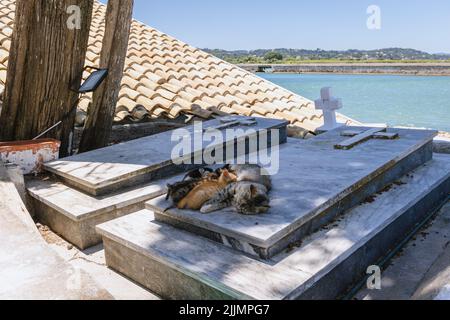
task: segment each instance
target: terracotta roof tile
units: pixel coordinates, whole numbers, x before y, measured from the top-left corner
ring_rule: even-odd
[[[223,105],[221,106],[219,106],[220,111],[230,114],[239,114],[239,110],[238,112],[236,109]]]
[[[189,114],[204,119],[216,115],[231,114],[256,115],[289,120],[292,125],[301,127],[307,130],[313,130],[323,124],[322,115],[315,110],[312,102],[255,75],[145,25],[133,20],[125,69],[114,121],[121,122],[128,120],[138,121],[150,117],[178,118],[183,114]],[[15,0],[0,0],[0,86],[4,86],[11,37],[14,20]],[[98,66],[104,30],[106,7],[95,1],[89,40],[89,44],[85,65]],[[90,100],[90,95],[80,100],[80,111],[76,117],[82,122]]]
[[[136,101],[132,100],[129,98],[125,96],[121,96],[123,97],[120,97],[117,104],[122,107],[123,107],[131,113],[136,106]]]
[[[149,115],[147,110],[144,106],[138,105],[133,110],[131,114],[132,118],[139,120],[143,120],[145,118]]]
[[[253,111],[251,107],[249,106],[237,105],[233,105],[233,109],[239,114],[247,116],[251,116]]]

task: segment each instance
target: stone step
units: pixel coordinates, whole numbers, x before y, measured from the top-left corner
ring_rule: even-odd
[[[93,195],[103,195],[125,187],[169,176],[177,172],[183,172],[196,166],[194,165],[175,165],[172,160],[172,152],[175,146],[179,145],[180,141],[172,141],[173,130],[156,135],[147,137],[70,157],[45,164],[45,169],[59,177],[68,184]],[[221,119],[212,120],[203,123],[203,127],[191,126],[181,129],[186,131],[187,141],[192,150],[183,150],[179,158],[188,160],[200,158],[200,165],[205,150],[213,150],[218,147],[235,147],[243,141],[248,146],[248,138],[255,137],[268,130],[275,129],[279,132],[279,141],[271,141],[271,135],[264,136],[268,141],[268,145],[273,144],[284,143],[287,138],[287,122],[273,119],[255,118],[257,122],[254,126],[244,125],[238,125],[230,128],[236,130],[234,135],[228,135],[224,134],[223,141],[216,140],[212,144],[205,141],[201,143],[194,141],[193,136],[202,138],[203,130],[210,128],[218,128],[224,125]],[[240,116],[235,118],[244,121],[250,118]],[[226,133],[226,128],[222,128],[222,133]]]
[[[166,181],[156,181],[122,190],[107,196],[93,196],[80,191],[64,184],[54,179],[45,178],[41,179],[36,178],[27,182],[27,188],[38,220],[49,227],[68,241],[81,249],[85,249],[98,244],[101,242],[101,236],[96,233],[95,226],[99,224],[130,213],[138,211],[144,208],[145,202],[166,192],[166,184],[170,179]]]
[[[343,212],[357,205],[414,169],[432,159],[432,140],[436,133],[432,131],[396,129],[389,129],[388,134],[398,134],[399,138],[395,140],[370,140],[350,150],[335,150],[334,146],[349,138],[341,135],[342,131],[349,130],[344,127],[321,135],[307,141],[289,140],[287,144],[280,146],[279,157],[276,161],[279,166],[279,172],[272,176],[273,189],[270,194],[271,208],[267,215],[252,216],[238,215],[229,208],[204,216],[197,211],[172,209],[166,210],[170,205],[163,196],[150,200],[145,207],[154,212],[157,220],[208,238],[251,255],[265,259],[275,256],[291,244],[299,241],[309,234],[317,230]],[[364,130],[369,128],[358,128]]]
[[[382,274],[381,285],[381,290],[370,290],[365,286],[356,293],[359,288],[355,286],[353,298],[360,300],[409,300],[413,299],[428,300],[433,300],[450,280],[450,269],[448,265],[450,261],[450,197],[447,203],[433,218],[426,222],[401,250],[401,254],[396,255],[392,260],[387,262]]]
[[[376,263],[384,256],[433,210],[450,194],[450,156],[436,155],[434,159],[404,177],[388,191],[379,194],[371,201],[360,205],[348,211],[328,226],[306,238],[298,248],[293,247],[269,260],[262,260],[242,253],[210,240],[156,221],[151,211],[145,210],[101,225],[96,228],[103,236],[108,266],[127,276],[161,296],[168,299],[334,299],[363,277],[368,267]]]

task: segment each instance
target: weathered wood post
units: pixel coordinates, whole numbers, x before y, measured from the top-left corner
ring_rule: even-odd
[[[0,140],[25,140],[32,139],[63,119],[63,123],[45,136],[61,140],[61,156],[67,155],[74,126],[75,112],[71,112],[78,95],[70,90],[71,86],[80,86],[85,60],[92,14],[93,0],[16,0],[15,22],[9,57],[6,83],[4,95],[3,107],[0,119]]]
[[[83,133],[79,152],[85,152],[106,146],[110,139],[116,106],[119,94],[126,56],[131,25],[134,0],[109,0],[107,8],[105,33],[103,41],[100,62],[100,67],[108,69],[108,76],[101,86],[94,92],[92,105],[89,109]]]

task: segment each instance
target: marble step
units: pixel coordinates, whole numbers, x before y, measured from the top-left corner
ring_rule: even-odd
[[[63,179],[66,183],[92,195],[103,195],[115,191],[122,187],[132,186],[140,183],[165,177],[178,172],[183,172],[196,166],[197,163],[190,165],[175,165],[172,160],[172,152],[175,146],[179,145],[180,141],[172,141],[173,130],[163,133],[115,145],[105,148],[58,160],[45,164],[45,169]],[[279,131],[279,141],[272,141],[270,133],[263,137],[267,139],[268,145],[272,144],[285,143],[287,136],[287,122],[275,119],[255,118],[257,123],[253,126],[243,125],[233,126],[234,134],[227,134],[225,127],[221,130],[224,134],[223,141],[216,140],[212,143],[204,141],[201,143],[203,131],[209,128],[217,128],[223,126],[222,119],[217,119],[205,122],[202,127],[190,126],[179,130],[185,130],[185,135],[191,150],[182,150],[180,158],[190,160],[199,158],[201,162],[204,150],[213,150],[217,147],[237,149],[237,145],[242,142],[248,147],[248,138],[259,136],[263,132],[272,129]],[[238,119],[245,120],[249,118],[239,116]],[[193,136],[201,138],[192,140]],[[228,155],[224,151],[224,157]]]
[[[125,189],[106,196],[93,196],[66,185],[59,181],[50,178],[36,179],[27,181],[27,189],[34,208],[35,214],[38,220],[49,227],[68,241],[81,249],[85,249],[98,244],[101,242],[101,237],[95,230],[96,225],[125,215],[143,209],[145,202],[166,192],[166,182],[171,180],[156,181]]]
[[[104,240],[107,263],[109,267],[127,276],[161,296],[168,299],[267,299],[271,300],[290,299],[334,299],[343,293],[353,284],[363,278],[368,267],[375,264],[395,246],[403,240],[405,236],[433,210],[439,207],[450,192],[450,156],[436,155],[433,160],[403,177],[401,181],[378,195],[372,201],[360,205],[348,211],[328,226],[306,238],[302,243],[268,260],[262,260],[242,253],[210,240],[157,221],[151,211],[145,210],[108,222],[97,227]]]
[[[146,208],[154,212],[157,220],[208,238],[251,255],[266,259],[273,257],[293,243],[297,242],[326,224],[343,212],[357,205],[414,169],[432,159],[432,140],[436,133],[432,131],[418,130],[389,129],[389,133],[399,134],[399,140],[371,140],[357,146],[351,150],[335,150],[334,145],[349,138],[341,135],[342,128],[306,141],[289,139],[288,143],[280,146],[278,162],[279,172],[272,176],[271,207],[267,215],[251,216],[239,215],[228,209],[205,215],[196,211],[172,209],[167,210],[171,205],[165,200],[165,196],[155,198],[146,203]]]

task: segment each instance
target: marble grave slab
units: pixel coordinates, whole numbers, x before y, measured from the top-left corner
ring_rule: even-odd
[[[404,176],[388,191],[378,194],[374,201],[364,203],[349,210],[337,221],[305,238],[302,244],[267,260],[250,257],[242,253],[196,235],[154,220],[153,212],[146,210],[109,222],[97,227],[104,238],[106,258],[109,267],[125,275],[166,299],[192,299],[196,300],[243,299],[278,300],[305,299],[310,300],[335,299],[348,292],[349,287],[365,278],[368,266],[376,264],[389,253],[392,248],[403,241],[408,234],[447,198],[450,190],[450,157],[446,155],[436,155],[433,160]]]
[[[66,183],[92,195],[102,195],[116,190],[120,187],[127,187],[172,175],[178,172],[183,172],[197,165],[175,165],[171,159],[173,149],[180,143],[171,141],[173,130],[163,133],[115,145],[105,148],[62,159],[45,164],[46,170],[57,175]],[[236,116],[232,118],[242,120],[242,125],[233,121],[229,126],[220,119],[211,120],[203,123],[203,131],[207,132],[209,128],[219,128],[223,133],[227,129],[242,130],[234,136],[225,135],[221,144],[225,147],[234,144],[235,148],[239,141],[246,141],[249,137],[257,135],[266,130],[279,129],[279,141],[271,141],[271,135],[267,134],[268,144],[285,143],[287,138],[287,122],[282,120]],[[190,159],[202,154],[207,148],[212,149],[218,146],[220,142],[216,144],[205,142],[197,144],[192,141],[192,147],[190,151],[180,155],[180,157]],[[191,137],[196,134],[194,125],[185,128]],[[255,119],[256,123],[252,125],[248,124],[249,119]]]
[[[426,162],[432,159],[432,140],[438,132],[424,130],[388,129],[386,133],[395,133],[400,136],[394,140],[384,140],[372,139],[360,144],[349,150],[336,150],[334,146],[349,138],[342,135],[342,131],[349,129],[343,127],[306,141],[293,139],[280,147],[279,172],[272,177],[273,187],[271,194],[271,209],[267,214],[256,216],[248,216],[240,215],[229,209],[205,215],[196,211],[172,209],[165,211],[170,205],[163,196],[151,200],[146,204],[148,209],[154,211],[156,220],[190,231],[251,255],[266,259],[272,257],[297,241],[328,223],[339,214],[361,203],[368,197],[383,189],[388,185]],[[355,127],[358,131],[371,129]]]

